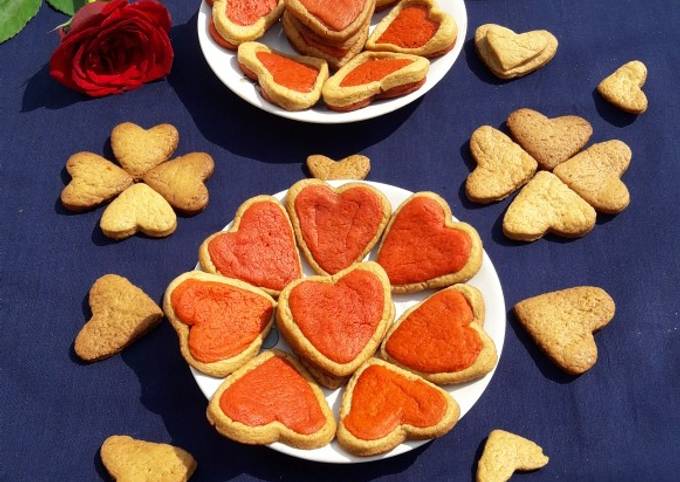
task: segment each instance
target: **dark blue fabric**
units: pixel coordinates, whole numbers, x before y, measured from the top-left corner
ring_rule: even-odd
[[[0,209],[2,225],[0,299],[0,481],[90,481],[106,475],[97,455],[100,444],[109,434],[120,433],[184,446],[198,458],[197,481],[244,480],[471,480],[487,432],[497,426],[538,440],[552,459],[546,468],[516,480],[675,481],[680,477],[680,272],[679,268],[680,102],[680,8],[665,0],[467,1],[470,25],[463,54],[443,81],[418,102],[384,118],[347,126],[312,126],[279,119],[243,103],[216,79],[201,56],[195,28],[197,1],[170,0],[176,61],[170,78],[124,95],[90,101],[61,87],[48,77],[46,66],[58,36],[47,32],[65,18],[45,7],[17,38],[0,46]],[[85,296],[93,280],[109,271],[127,276],[159,302],[170,279],[195,265],[199,242],[230,219],[238,205],[249,196],[280,191],[303,176],[302,163],[308,154],[318,152],[336,157],[361,152],[372,158],[371,179],[413,189],[441,192],[459,217],[476,225],[498,270],[509,310],[516,301],[541,292],[579,284],[599,284],[612,294],[618,304],[616,318],[597,337],[599,361],[592,371],[578,378],[564,376],[540,354],[509,313],[506,341],[497,373],[479,403],[449,435],[414,452],[386,461],[355,466],[329,466],[296,460],[264,448],[245,447],[222,438],[205,421],[206,402],[180,356],[174,332],[166,323],[113,359],[90,365],[79,364],[72,353],[72,340],[89,314]],[[635,156],[625,179],[633,196],[630,208],[616,217],[599,216],[597,228],[583,240],[567,241],[552,237],[530,244],[512,244],[501,235],[501,217],[509,201],[482,208],[466,201],[461,187],[472,164],[467,146],[470,133],[481,124],[501,125],[509,112],[527,105],[550,115],[579,114],[592,121],[595,142],[618,137],[630,145]],[[171,121],[182,133],[178,152],[209,151],[217,161],[208,210],[196,218],[180,218],[177,233],[162,241],[137,237],[117,243],[105,239],[97,228],[102,209],[74,216],[64,211],[57,200],[67,178],[62,168],[69,155],[82,149],[111,155],[107,140],[111,127],[124,120],[146,125]],[[476,26],[491,21],[522,31],[546,27],[561,41],[557,57],[545,68],[518,81],[502,82],[490,76],[477,59],[470,41]],[[648,65],[650,110],[638,118],[619,113],[594,94],[596,83],[620,64],[638,58]]]

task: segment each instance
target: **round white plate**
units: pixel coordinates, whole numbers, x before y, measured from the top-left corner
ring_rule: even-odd
[[[480,289],[484,297],[486,308],[485,330],[495,343],[499,358],[503,347],[506,324],[506,313],[503,293],[497,273],[488,255],[484,252],[481,270],[468,283]],[[356,457],[343,450],[336,441],[324,447],[312,450],[297,449],[281,443],[270,444],[272,449],[300,458],[319,462],[334,463],[358,463],[387,458],[407,452],[428,442],[427,440],[406,441],[387,453],[370,457]],[[460,405],[461,419],[473,407],[488,385],[495,371],[495,366],[492,371],[479,380],[446,388]],[[382,191],[391,203],[394,210],[413,193],[391,185],[376,182],[362,181]],[[395,320],[410,307],[430,295],[432,290],[419,293],[393,296],[396,310]],[[221,383],[222,379],[210,377],[192,368],[192,373],[203,394],[210,399]],[[291,352],[287,344],[279,337],[275,326],[264,344],[263,348],[277,348]],[[334,390],[323,389],[327,400],[333,410],[337,420],[342,388]],[[304,275],[315,274],[302,255]],[[332,186],[337,187],[350,181],[328,181]],[[278,200],[283,200],[287,191],[283,191],[274,195]],[[367,258],[374,259],[376,249]],[[231,222],[224,229],[230,229]]]
[[[467,24],[467,13],[463,0],[439,0],[439,7],[455,19],[458,29],[457,39],[453,49],[441,57],[432,60],[429,73],[423,86],[414,92],[397,98],[375,101],[367,107],[348,112],[335,112],[328,109],[321,102],[308,110],[293,112],[285,110],[263,99],[255,83],[246,78],[238,66],[235,52],[220,47],[210,36],[208,29],[211,18],[211,7],[204,1],[201,5],[198,16],[197,25],[199,41],[203,54],[214,73],[230,90],[249,103],[261,109],[279,116],[303,122],[331,124],[355,122],[381,116],[413,102],[435,86],[448,72],[460,54],[466,36]],[[288,42],[280,24],[277,21],[259,41],[281,52],[298,55]],[[373,15],[371,29],[389,12],[390,7]]]

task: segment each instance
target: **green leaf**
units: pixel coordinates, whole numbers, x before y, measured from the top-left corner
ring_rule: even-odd
[[[48,3],[55,9],[63,13],[71,16],[74,15],[77,10],[87,3],[87,0],[47,0]]]
[[[30,19],[34,17],[40,7],[42,0],[0,0],[0,44],[13,37],[23,29]]]

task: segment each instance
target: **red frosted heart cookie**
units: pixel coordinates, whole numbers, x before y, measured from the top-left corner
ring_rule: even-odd
[[[242,443],[253,444],[267,444],[280,441],[296,447],[309,449],[324,446],[333,439],[336,427],[334,418],[321,390],[312,380],[304,368],[289,354],[274,350],[264,352],[239,369],[224,381],[210,400],[207,412],[208,420],[222,435]]]
[[[383,269],[374,262],[356,264],[331,276],[315,276],[293,282],[282,291],[277,310],[277,326],[293,349],[310,364],[335,377],[345,377],[351,374],[366,360],[373,355],[393,318],[394,314],[388,279]]]
[[[482,244],[478,234],[473,227],[465,223],[452,221],[452,213],[446,201],[436,194],[429,192],[420,192],[411,196],[397,209],[387,227],[377,254],[377,262],[385,269],[390,279],[394,293],[406,293],[447,286],[459,282],[467,281],[480,270],[482,259]]]
[[[330,2],[326,0],[285,0],[286,10],[309,29],[330,43],[342,43],[352,36],[370,20],[375,8],[375,0],[337,0]]]
[[[262,290],[241,281],[207,273],[193,271],[181,275],[171,282],[166,291],[164,299],[164,311],[178,335],[182,355],[191,366],[211,376],[224,377],[241,366],[257,354],[272,325],[275,301]]]
[[[199,261],[204,271],[242,280],[261,288],[271,294],[276,295],[291,281],[302,276],[299,255],[296,248],[293,230],[286,211],[273,196],[257,196],[246,201],[239,207],[231,227],[225,232],[220,232],[212,235],[203,242],[199,250]]]
[[[484,318],[484,303],[481,293],[476,288],[466,285],[458,284],[438,292],[406,311],[391,328],[381,346],[381,355],[387,360],[419,374],[429,381],[440,384],[460,383],[477,379],[489,372],[495,364],[497,357],[494,343],[482,329]]]
[[[414,374],[378,359],[374,358],[365,363],[353,376],[343,394],[337,436],[338,442],[347,450],[357,455],[367,456],[387,452],[407,439],[423,439],[439,437],[450,431],[458,420],[460,411],[457,402],[444,390]]]
[[[335,189],[325,182],[314,179],[307,179],[298,182],[289,189],[285,202],[299,245],[313,269],[322,274],[334,274],[356,262],[361,261],[376,244],[392,213],[390,203],[380,191],[368,185],[359,183],[349,183]]]
[[[284,9],[284,0],[215,0],[212,6],[212,19],[209,31],[214,40],[224,48],[235,49],[243,42],[252,41],[262,37],[271,26],[277,21]]]

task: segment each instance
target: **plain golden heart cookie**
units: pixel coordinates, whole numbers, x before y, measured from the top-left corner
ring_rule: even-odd
[[[640,114],[646,112],[648,105],[648,101],[646,96],[642,89],[647,77],[647,68],[643,62],[636,60],[627,63],[617,69],[614,73],[607,77],[598,85],[597,90],[604,99],[622,110],[635,114]]]
[[[537,70],[549,62],[557,52],[558,40],[549,32],[545,30],[539,30],[518,34],[503,26],[492,24],[484,24],[477,28],[475,35],[475,43],[478,54],[483,61],[496,76],[503,79],[510,79],[522,76]]]
[[[337,161],[323,155],[316,154],[308,156],[307,161],[307,167],[314,178],[325,180],[347,179],[362,180],[366,178],[370,170],[370,159],[362,155],[352,155]]]
[[[96,361],[107,358],[121,351],[126,347],[159,323],[162,319],[163,313],[156,303],[145,293],[125,278],[114,274],[108,274],[98,279],[91,287],[88,300],[92,312],[92,316],[79,332],[75,340],[74,349],[79,358],[86,361]]]
[[[151,237],[164,237],[173,233],[177,225],[177,218],[171,206],[161,195],[145,184],[137,183],[128,188],[106,208],[100,221],[100,227],[106,236],[113,239],[124,239],[133,235],[139,231]]]
[[[482,126],[474,131],[470,140],[470,150],[476,162],[477,166],[468,177],[465,185],[466,195],[471,201],[479,203],[488,203],[502,200],[531,179],[537,170],[537,161],[502,132],[490,126]]]
[[[586,145],[593,132],[591,124],[584,118],[571,115],[549,118],[539,112],[526,108],[522,108],[511,113],[507,120],[507,124],[513,138],[538,162],[541,168],[551,170],[577,153]]]
[[[590,369],[597,362],[597,347],[592,333],[607,325],[615,315],[615,304],[612,298],[601,288],[589,286],[581,286],[542,294],[522,301],[515,305],[514,310],[520,322],[538,345],[550,359],[566,372],[572,374],[580,374]]]
[[[540,238],[548,231],[564,237],[580,237],[591,231],[595,225],[596,217],[596,212],[590,205],[552,173],[545,171],[539,171],[535,176],[520,192],[510,205],[503,219],[503,230],[505,235],[512,239],[524,241],[533,241]]]
[[[179,141],[179,134],[176,128],[170,124],[163,124],[157,125],[147,130],[133,123],[125,122],[114,127],[111,134],[111,146],[116,158],[125,170],[136,179],[141,179],[146,172],[169,159],[176,149]]]
[[[577,193],[599,212],[614,214],[623,211],[630,203],[630,196],[627,188],[620,178],[627,171],[632,155],[630,148],[623,142],[618,140],[612,140],[595,144],[555,168],[554,173],[566,184]]]
[[[113,479],[120,482],[144,481],[151,482],[184,482],[190,479],[197,466],[196,460],[190,453],[178,447],[167,444],[157,443],[140,440],[124,435],[114,435],[107,438],[102,445],[100,451],[102,462]]]
[[[126,171],[99,155],[89,152],[80,152],[71,156],[66,163],[66,170],[72,179],[62,191],[60,198],[63,206],[72,211],[82,211],[93,208],[111,199],[123,191],[133,183],[133,179]]]
[[[502,430],[496,429],[489,434],[481,457],[478,462],[476,478],[477,482],[504,482],[510,479],[515,471],[527,471],[534,470],[544,467],[550,459],[545,456],[541,447],[535,443],[518,435]]]
[[[159,193],[178,211],[185,214],[195,214],[205,209],[209,200],[209,192],[204,182],[214,173],[214,160],[208,153],[194,152],[163,163],[147,172],[142,180],[153,189]]]

